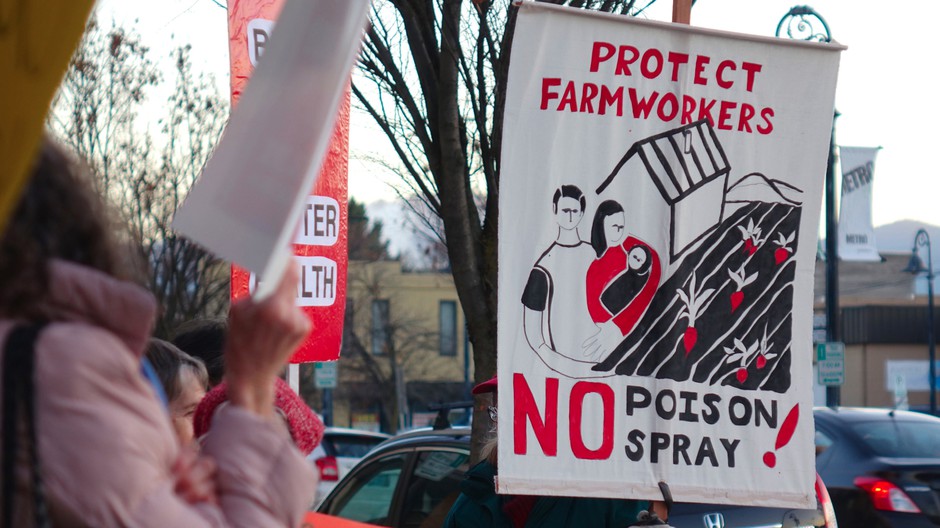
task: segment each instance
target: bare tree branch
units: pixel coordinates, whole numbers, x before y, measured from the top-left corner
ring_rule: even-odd
[[[391,168],[420,198],[439,219],[417,220],[416,225],[431,228],[445,241],[456,288],[465,314],[473,347],[476,382],[490,378],[496,369],[497,232],[501,149],[509,59],[517,11],[511,0],[379,0],[373,13],[373,31],[369,31],[358,68],[363,77],[375,83],[376,93],[358,87],[356,98],[388,137],[401,163]],[[632,12],[634,0],[543,0],[579,8],[618,12]],[[481,414],[474,421],[473,451],[476,456],[488,422]]]
[[[184,46],[174,51],[175,69],[173,90],[166,101],[160,134],[156,137],[137,117],[152,88],[162,83],[146,48],[135,33],[116,26],[104,31],[93,18],[89,23],[82,43],[72,60],[56,98],[47,124],[53,133],[85,159],[93,172],[98,190],[114,204],[125,225],[131,252],[147,267],[146,284],[161,305],[155,331],[158,336],[166,336],[180,323],[192,318],[217,316],[226,312],[228,299],[228,266],[192,243],[175,235],[169,227],[172,217],[207,160],[224,126],[228,112],[227,101],[218,94],[212,79],[194,73],[189,58],[189,46]]]

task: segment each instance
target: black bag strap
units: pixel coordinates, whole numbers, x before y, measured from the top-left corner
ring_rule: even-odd
[[[2,398],[2,485],[3,527],[12,527],[13,507],[16,484],[15,477],[16,455],[19,449],[19,423],[25,423],[27,436],[26,448],[29,452],[30,470],[33,487],[35,523],[37,527],[49,527],[50,523],[45,501],[45,494],[39,470],[38,449],[35,421],[35,390],[34,381],[35,343],[46,322],[16,325],[9,334],[3,351]]]

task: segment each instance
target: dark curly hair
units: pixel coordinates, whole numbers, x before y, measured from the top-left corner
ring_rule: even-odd
[[[200,319],[185,322],[177,328],[171,341],[174,345],[184,352],[203,361],[208,372],[209,387],[213,387],[221,383],[224,373],[224,357],[223,350],[228,328],[227,319]]]
[[[87,266],[120,279],[136,277],[126,251],[122,252],[117,240],[117,229],[107,204],[96,192],[84,168],[47,136],[41,144],[29,178],[22,192],[21,198],[0,239],[0,316],[35,320],[47,316],[44,312],[50,290],[49,262],[55,258]]]

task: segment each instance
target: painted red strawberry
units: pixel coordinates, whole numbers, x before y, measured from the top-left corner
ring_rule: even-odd
[[[697,330],[693,327],[689,326],[685,331],[683,337],[683,344],[685,349],[686,355],[688,355],[697,342],[698,334]]]
[[[744,383],[748,377],[748,365],[757,352],[759,342],[757,341],[747,347],[741,339],[734,338],[734,347],[724,347],[725,357],[724,363],[737,367],[735,371],[735,375],[739,383]]]
[[[743,288],[755,281],[758,276],[758,273],[754,273],[749,276],[746,275],[745,265],[742,264],[741,268],[736,272],[728,270],[729,275],[736,285],[736,290],[731,294],[730,298],[732,313],[736,310],[744,300],[744,295]]]
[[[738,229],[741,231],[744,242],[744,252],[749,255],[753,255],[763,240],[760,237],[761,229],[754,224],[753,217],[748,222],[747,226],[737,225]]]
[[[745,239],[744,250],[743,248],[744,253],[751,254],[755,251],[755,248],[752,240],[750,238],[746,240]]]
[[[795,232],[787,236],[782,233],[777,233],[777,239],[774,243],[781,247],[775,250],[774,255],[776,264],[778,265],[787,260],[792,252],[790,245],[793,241],[795,237]]]
[[[764,333],[759,345],[759,351],[756,357],[755,363],[758,369],[763,369],[766,365],[768,361],[774,359],[778,355],[772,351],[773,343],[769,340],[768,331],[768,327],[765,323]]]
[[[731,309],[733,313],[736,310],[744,299],[744,292],[739,290],[732,293],[730,298],[731,304]]]
[[[715,288],[697,288],[695,275],[693,274],[690,278],[689,292],[679,289],[675,292],[684,305],[679,315],[679,319],[686,318],[688,322],[686,329],[683,336],[683,345],[687,356],[695,345],[698,338],[698,332],[695,326],[696,319],[705,306],[708,301],[715,292]]]

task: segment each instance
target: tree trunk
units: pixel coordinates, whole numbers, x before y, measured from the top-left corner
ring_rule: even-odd
[[[466,317],[474,352],[475,380],[479,382],[490,378],[495,372],[496,345],[495,338],[495,292],[486,286],[482,234],[478,215],[470,187],[469,168],[467,164],[463,125],[458,103],[460,79],[458,70],[460,17],[461,1],[445,1],[442,11],[442,51],[439,56],[437,100],[438,104],[440,159],[440,174],[436,176],[440,195],[441,211],[455,286]],[[481,446],[489,429],[489,420],[485,412],[487,404],[477,400],[474,411],[471,451],[472,461],[478,460]]]
[[[497,233],[499,198],[500,151],[510,51],[518,10],[511,2],[444,0],[433,2],[418,0],[386,0],[399,13],[394,22],[377,9],[358,64],[367,82],[354,81],[353,94],[384,132],[402,163],[399,173],[427,207],[440,217],[455,285],[473,347],[474,377],[477,384],[490,378],[496,373],[497,299]],[[487,396],[475,400],[471,453],[472,460],[476,461],[492,427],[485,409],[491,399]],[[625,13],[633,10],[634,0],[540,0],[573,7]],[[485,201],[481,212],[473,195],[473,184],[484,185]],[[358,87],[374,82],[382,93],[376,98]]]

